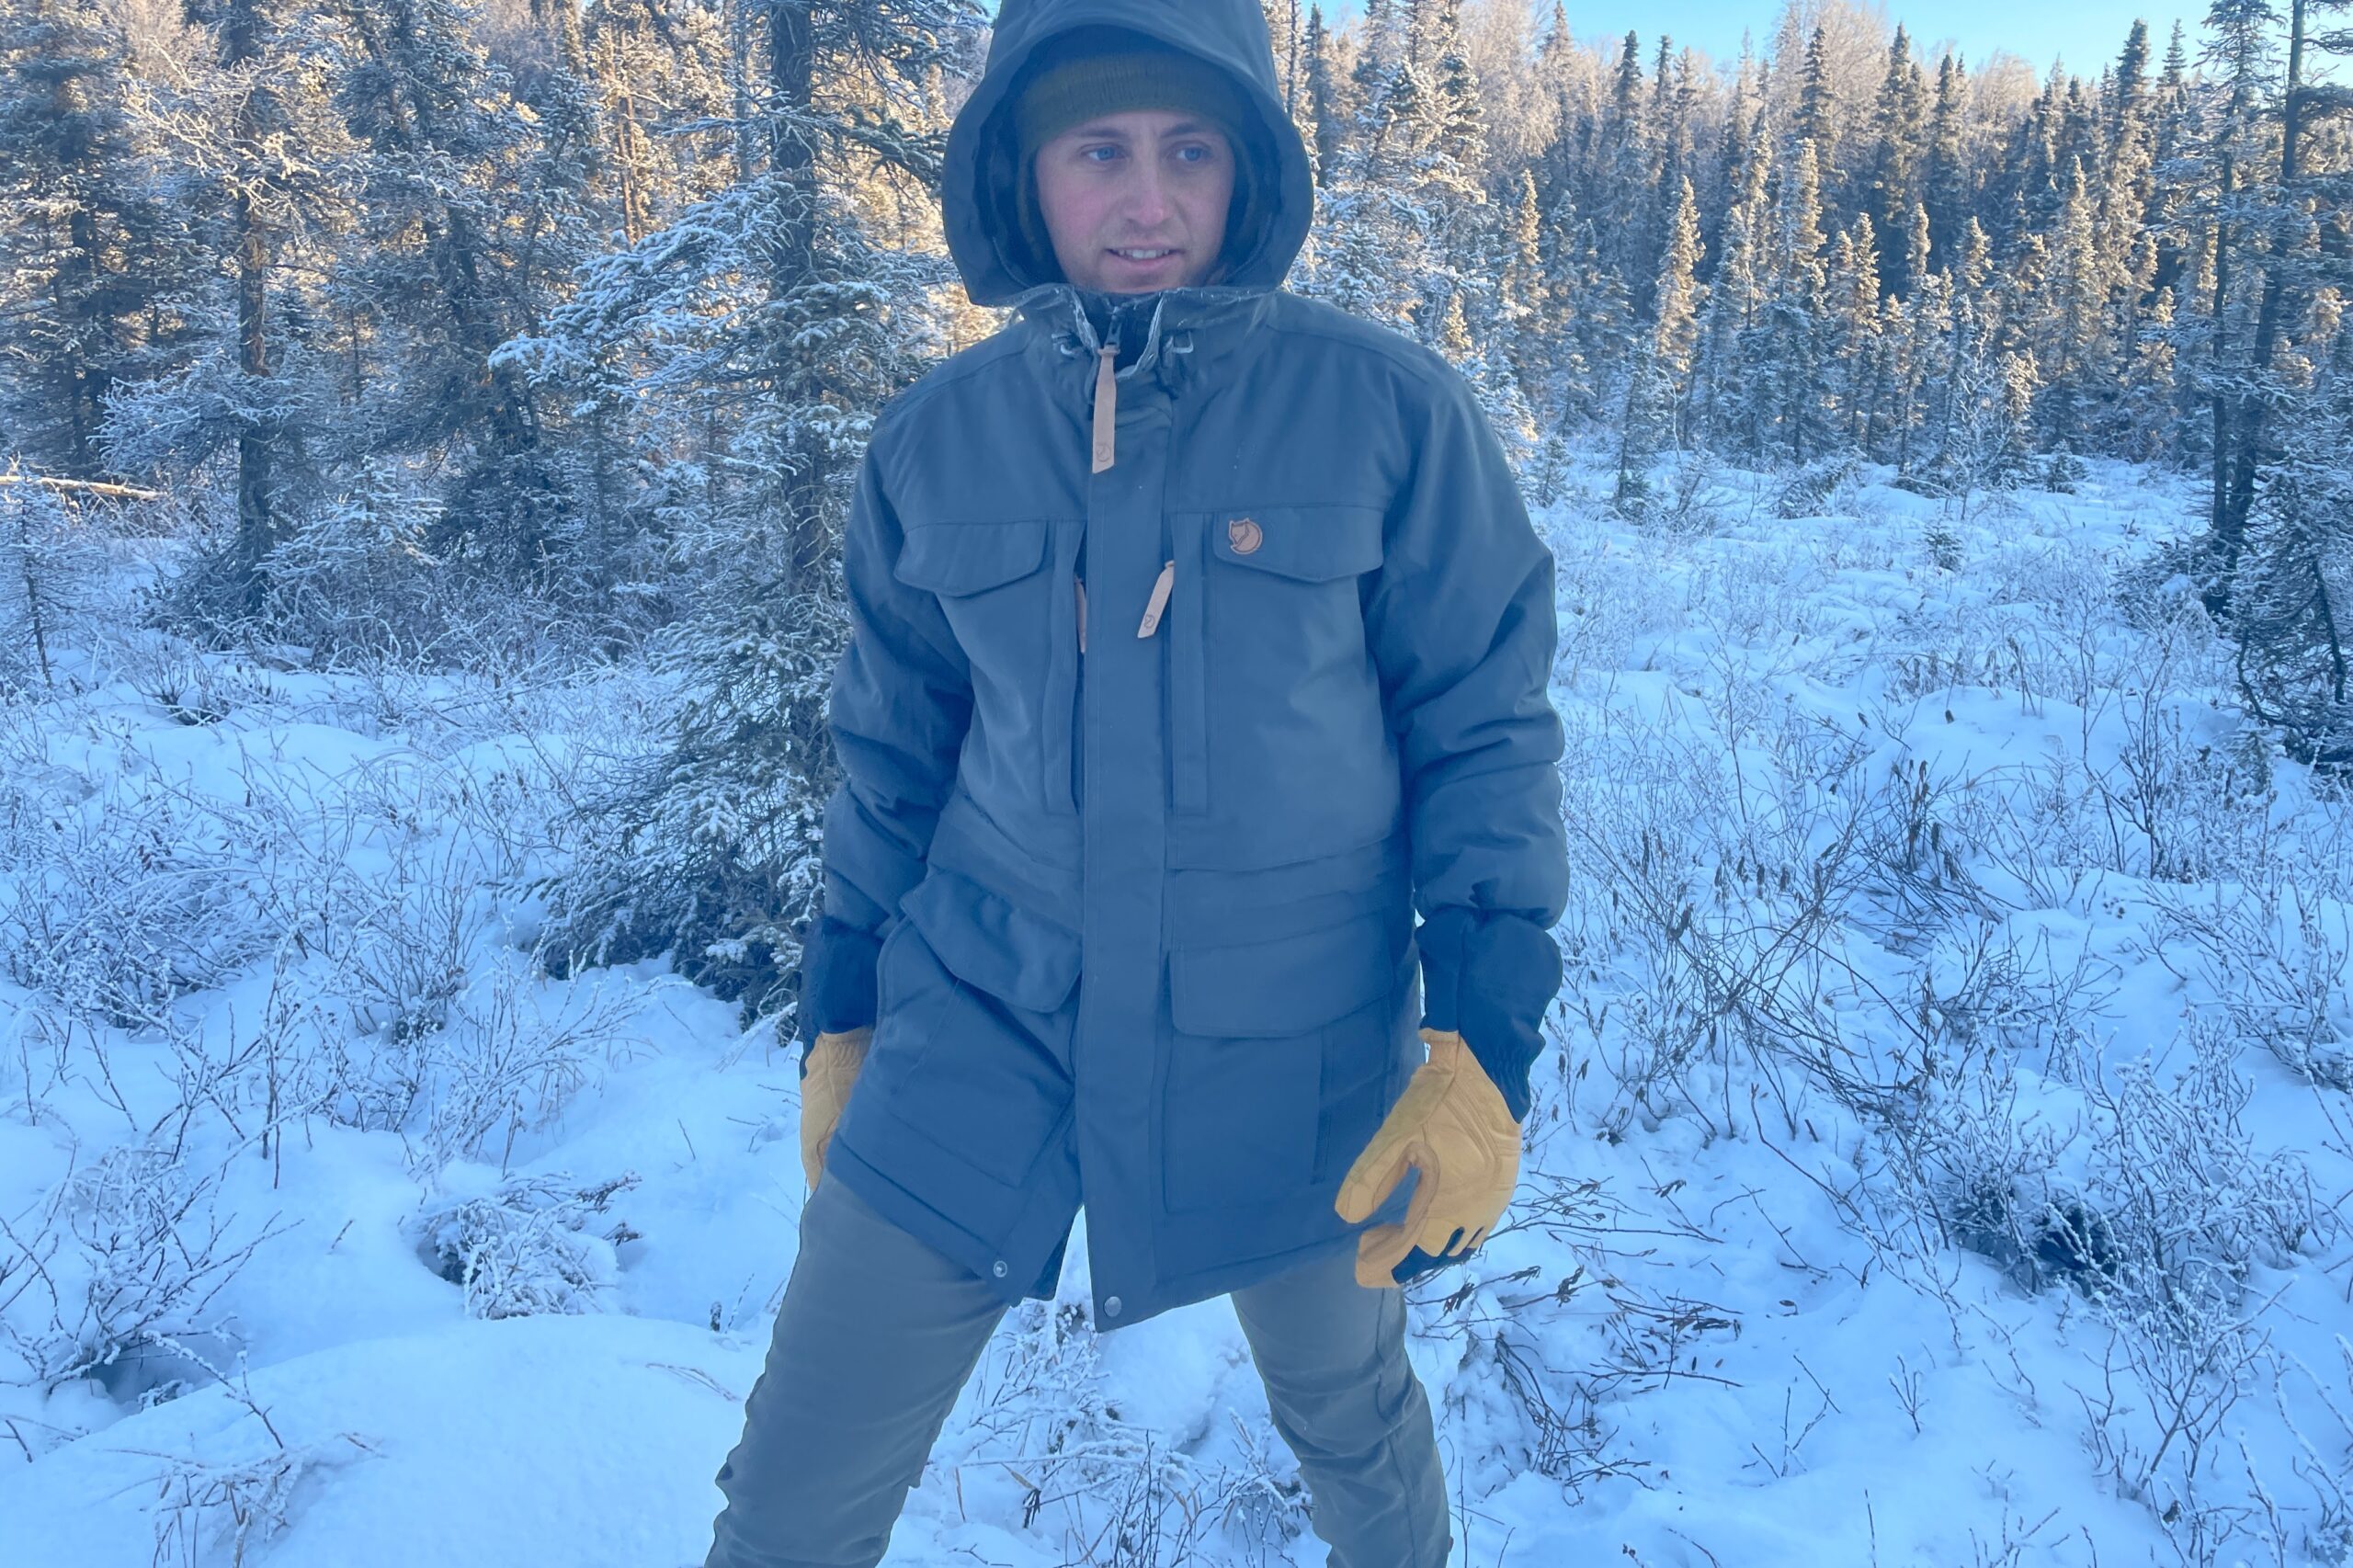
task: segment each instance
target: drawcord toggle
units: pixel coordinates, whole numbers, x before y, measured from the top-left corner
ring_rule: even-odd
[[[1155,582],[1137,634],[1140,639],[1153,637],[1161,621],[1173,590],[1175,562],[1171,561],[1165,564]]]
[[[1110,346],[1099,349],[1095,391],[1092,437],[1092,472],[1099,473],[1113,467],[1117,413],[1116,349]]]

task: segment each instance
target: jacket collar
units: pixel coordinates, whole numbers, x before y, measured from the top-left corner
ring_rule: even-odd
[[[1124,336],[1129,322],[1142,316],[1144,335],[1141,348],[1130,360],[1123,348],[1120,380],[1131,381],[1155,380],[1174,393],[1184,390],[1240,343],[1264,318],[1276,290],[1263,286],[1204,286],[1160,290],[1146,315],[1138,300],[1082,290],[1063,281],[1025,290],[1013,302],[1020,324],[1032,335],[1032,347],[1052,359],[1092,362],[1106,342],[1097,319],[1108,319],[1124,304],[1129,306],[1120,324]]]

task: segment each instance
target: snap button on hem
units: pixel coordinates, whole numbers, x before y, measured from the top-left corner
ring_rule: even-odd
[[[1008,1265],[1001,1259],[994,1262],[992,1266],[992,1273],[995,1278],[1002,1278],[1007,1276],[1008,1270]]]
[[[1116,1317],[1120,1314],[1122,1308],[1121,1299],[1115,1295],[1105,1299],[1104,1311],[1107,1317]]]

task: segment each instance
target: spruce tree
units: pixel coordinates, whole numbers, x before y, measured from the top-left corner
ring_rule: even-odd
[[[606,134],[605,170],[613,188],[624,241],[632,244],[665,222],[686,203],[711,194],[733,173],[725,161],[730,92],[726,79],[727,42],[714,10],[660,0],[597,0],[585,11],[583,47]]]
[[[2234,586],[2232,624],[2239,684],[2250,712],[2280,733],[2297,759],[2339,770],[2353,768],[2353,470],[2346,457],[2353,449],[2353,358],[2342,335],[2341,317],[2313,322],[2314,335],[2333,340],[2333,349],[2301,404],[2297,423],[2283,434],[2280,452],[2257,483],[2240,577]]]
[[[1737,192],[1723,228],[1720,258],[1703,316],[1698,364],[1707,427],[1716,442],[1752,457],[1764,454],[1771,415],[1767,381],[1759,364],[1769,306],[1773,212],[1769,199],[1772,151],[1761,108],[1751,122]]]
[[[1784,180],[1776,222],[1776,256],[1769,292],[1764,362],[1779,394],[1773,439],[1774,449],[1802,464],[1822,454],[1828,439],[1824,417],[1823,375],[1827,273],[1824,254],[1820,172],[1813,142],[1800,141],[1793,167]]]
[[[337,0],[354,46],[335,102],[365,154],[358,162],[359,239],[337,282],[346,292],[373,301],[385,373],[352,415],[367,455],[397,453],[456,472],[427,547],[477,557],[488,574],[512,586],[547,585],[574,503],[559,472],[540,451],[540,417],[528,380],[492,351],[541,316],[550,300],[522,282],[523,247],[509,243],[519,206],[530,199],[515,183],[536,140],[506,73],[492,64],[472,33],[472,14],[454,0]],[[534,281],[543,289],[568,257],[543,257]],[[533,236],[542,252],[561,236]]]
[[[645,424],[620,437],[627,449],[672,452],[671,468],[648,474],[639,506],[648,527],[665,530],[693,611],[659,644],[687,693],[671,748],[618,781],[584,824],[590,848],[551,892],[566,947],[584,960],[620,960],[668,950],[680,970],[741,1003],[747,1016],[790,1009],[801,937],[819,894],[821,810],[838,776],[823,723],[827,681],[845,635],[838,546],[873,419],[883,403],[945,350],[949,267],[933,247],[881,238],[905,190],[935,177],[946,116],[925,85],[968,55],[980,14],[970,0],[845,0],[823,8],[778,4],[766,14],[764,165],[752,179],[684,210],[671,227],[583,268],[578,292],[534,335],[504,352],[539,381],[610,400],[609,425]]]
[[[261,613],[271,597],[267,563],[326,481],[323,453],[339,441],[336,347],[311,256],[295,247],[350,229],[356,148],[329,99],[335,75],[353,57],[354,44],[340,15],[288,0],[190,0],[187,13],[211,56],[188,75],[187,89],[160,92],[142,108],[165,134],[202,140],[205,154],[158,169],[156,195],[190,225],[179,248],[193,261],[203,256],[225,280],[225,290],[207,280],[188,292],[192,340],[181,364],[111,396],[103,437],[114,470],[130,474],[187,479],[225,458],[235,494],[231,532],[176,583],[178,610],[196,620],[237,621]]]
[[[1890,47],[1887,70],[1873,112],[1874,152],[1869,214],[1886,233],[1903,233],[1914,207],[1923,199],[1921,177],[1927,128],[1927,87],[1924,75],[1911,56],[1909,36],[1900,25]],[[1913,286],[1907,252],[1899,247],[1890,246],[1882,259],[1881,282],[1890,292],[1907,293]]]
[[[1949,54],[1941,60],[1928,131],[1922,198],[1928,218],[1931,248],[1937,255],[1952,255],[1960,249],[1962,227],[1972,215],[1972,171],[1964,141],[1967,87],[1966,71],[1959,54]]]
[[[184,221],[165,209],[141,167],[149,156],[128,108],[132,68],[120,28],[92,0],[8,0],[0,8],[0,263],[12,281],[10,308],[0,315],[0,420],[7,452],[44,474],[97,480],[108,472],[99,440],[108,398],[116,384],[159,372],[188,331],[169,298],[185,281],[173,263]]]
[[[1307,58],[1304,108],[1310,128],[1308,142],[1313,157],[1318,189],[1327,187],[1336,174],[1339,150],[1346,131],[1343,78],[1338,66],[1336,40],[1324,25],[1320,5],[1311,7],[1304,44]]]

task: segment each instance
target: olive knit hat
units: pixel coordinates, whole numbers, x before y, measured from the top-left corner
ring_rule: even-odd
[[[1235,182],[1226,231],[1227,246],[1257,222],[1256,140],[1246,135],[1258,122],[1239,85],[1226,71],[1188,51],[1125,29],[1090,28],[1072,30],[1035,62],[1008,108],[1020,181],[1016,205],[1018,236],[1037,260],[1054,272],[1054,251],[1037,200],[1034,173],[1036,153],[1051,139],[1096,117],[1143,109],[1191,113],[1222,131],[1234,156]]]
[[[1021,157],[1026,165],[1050,139],[1093,118],[1144,108],[1193,113],[1217,125],[1233,141],[1235,128],[1246,122],[1249,113],[1238,85],[1224,71],[1188,52],[1153,44],[1138,36],[1133,45],[1114,51],[1077,54],[1045,62],[1029,80],[1014,108],[1016,132]]]

